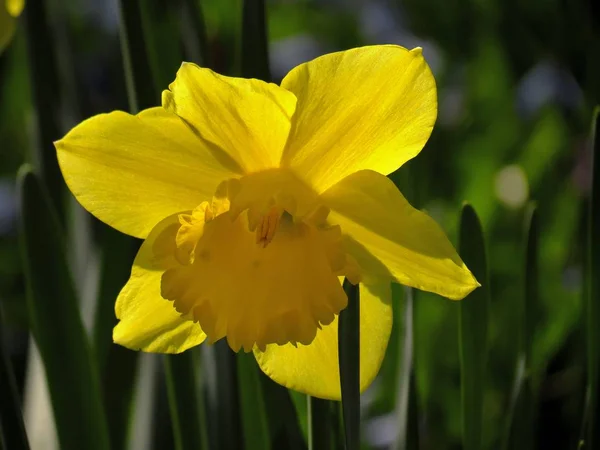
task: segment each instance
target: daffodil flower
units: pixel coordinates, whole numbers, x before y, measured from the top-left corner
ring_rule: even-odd
[[[391,282],[397,282],[459,300],[479,285],[438,226],[429,216],[411,207],[387,175],[419,153],[430,135],[437,115],[436,83],[419,49],[409,50],[391,45],[359,48],[323,56],[295,68],[277,85],[257,80],[226,77],[186,62],[162,97],[162,106],[133,115],[118,111],[95,116],[78,125],[56,144],[59,162],[69,188],[81,204],[97,218],[125,233],[145,240],[134,262],[130,279],[117,298],[114,342],[129,348],[152,352],[177,353],[204,342],[226,338],[233,351],[253,351],[262,370],[274,380],[286,386],[321,398],[340,399],[337,318],[348,302],[339,280],[343,277],[360,284],[360,388],[364,390],[375,377],[384,356],[392,325]]]
[[[20,15],[24,6],[24,0],[0,0],[0,52],[2,52],[11,40],[16,28],[16,20]]]

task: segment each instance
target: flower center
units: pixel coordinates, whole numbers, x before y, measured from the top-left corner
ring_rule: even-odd
[[[265,247],[273,240],[281,219],[281,217],[284,212],[283,208],[277,206],[273,206],[260,222],[256,230],[256,243]]]
[[[342,249],[340,227],[326,224],[328,210],[319,204],[318,196],[292,175],[282,170],[274,170],[223,182],[210,204],[206,201],[189,214],[179,215],[180,224],[173,246],[178,265],[164,272],[160,291],[164,298],[173,301],[176,309],[187,318],[198,322],[211,342],[226,337],[232,349],[250,351],[255,345],[263,349],[269,344],[309,344],[314,339],[317,329],[332,322],[334,318],[348,303],[337,277],[345,276],[358,283],[359,273],[356,264]]]

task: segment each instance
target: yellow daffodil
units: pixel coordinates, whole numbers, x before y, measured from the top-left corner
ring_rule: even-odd
[[[0,0],[0,51],[1,53],[11,40],[16,28],[16,20],[22,12],[24,5],[24,0]]]
[[[393,281],[459,300],[479,285],[438,226],[429,216],[412,208],[387,176],[417,154],[430,136],[437,114],[436,83],[419,49],[409,50],[396,46],[372,46],[326,55],[292,69],[279,86],[258,80],[226,77],[185,62],[168,90],[163,92],[162,105],[133,115],[118,111],[93,117],[76,126],[56,146],[64,178],[78,201],[96,217],[123,232],[145,240],[135,260],[130,279],[117,299],[114,341],[129,348],[153,352],[177,353],[204,342],[226,338],[233,351],[253,351],[263,371],[280,384],[318,397],[340,399],[338,362],[337,317],[348,301],[340,283],[341,276],[361,285],[360,322],[361,390],[367,387],[378,372],[392,327],[391,285]]]

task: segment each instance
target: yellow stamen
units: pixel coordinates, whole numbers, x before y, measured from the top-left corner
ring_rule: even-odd
[[[273,239],[277,230],[283,213],[283,208],[274,205],[265,216],[261,220],[256,229],[256,244],[262,244],[264,249]]]

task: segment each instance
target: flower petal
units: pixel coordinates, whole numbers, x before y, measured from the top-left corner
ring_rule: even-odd
[[[296,348],[291,343],[281,346],[274,344],[268,346],[263,353],[255,347],[254,353],[263,372],[276,382],[288,388],[302,392],[312,396],[326,399],[339,400],[341,396],[339,376],[338,355],[338,315],[333,322],[319,330],[313,342],[307,346],[299,344]],[[369,286],[360,284],[360,386],[361,393],[371,384],[378,372],[384,357],[392,327],[391,287],[389,283]]]
[[[419,48],[409,51],[397,45],[363,47],[326,55],[294,68],[282,82],[282,86],[295,94],[298,102],[288,143],[281,163],[293,168],[320,192],[357,170],[370,169],[387,175],[420,152],[430,135],[437,115],[437,102],[435,81]]]
[[[83,207],[100,219],[118,230],[136,237],[145,238],[153,227],[163,218],[180,211],[192,209],[204,200],[210,199],[219,183],[225,179],[236,176],[236,167],[227,155],[197,138],[177,116],[159,107],[146,110],[136,116],[118,111],[93,117],[76,126],[61,140],[55,143],[62,172],[71,191]]]
[[[296,99],[293,94],[274,84],[254,79],[246,79],[222,76],[208,69],[189,63],[183,63],[177,74],[176,80],[169,86],[170,91],[163,91],[163,106],[181,117],[197,135],[226,151],[239,165],[247,173],[279,166],[282,152],[289,133],[291,117],[295,111]]]
[[[6,2],[6,9],[11,16],[14,17],[18,17],[21,13],[24,7],[25,0],[5,0]]]
[[[331,209],[329,219],[332,223],[340,225],[343,233],[349,237],[347,250],[355,258],[367,277],[393,277],[397,282],[423,290],[433,292],[452,299],[461,299],[480,285],[462,261],[438,224],[426,214],[415,209],[409,204],[390,179],[373,171],[360,171],[347,177],[322,194],[322,199]]]
[[[136,257],[130,278],[118,297],[115,307],[116,316],[120,321],[113,330],[113,338],[116,343],[131,349],[163,353],[179,353],[204,341],[206,337],[199,324],[183,318],[175,309],[172,302],[161,297],[161,277],[165,269],[175,264],[174,255],[175,236],[180,225],[177,215],[172,215],[158,224],[143,243]]]

